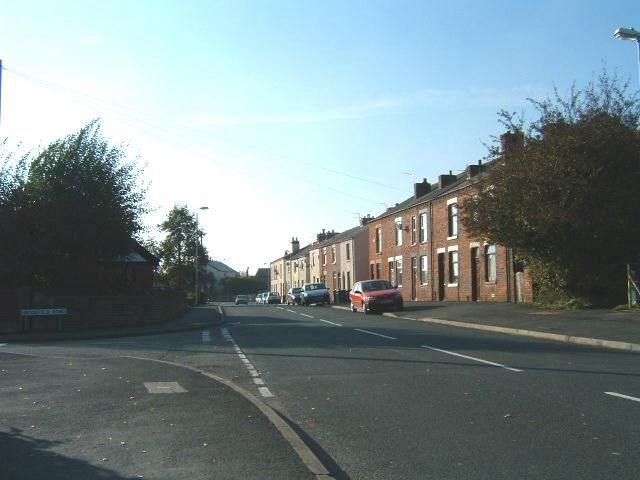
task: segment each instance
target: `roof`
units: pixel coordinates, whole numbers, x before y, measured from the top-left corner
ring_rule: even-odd
[[[233,269],[220,261],[210,260],[208,265],[213,269],[221,272],[228,273],[239,273]]]
[[[456,175],[456,179],[450,184],[444,187],[439,188],[439,183],[431,184],[431,192],[418,197],[412,196],[388,209],[383,213],[373,219],[372,221],[379,220],[399,213],[416,206],[439,198],[477,183],[486,176],[486,171],[493,163],[493,161],[485,163],[477,174],[469,177],[466,170]]]

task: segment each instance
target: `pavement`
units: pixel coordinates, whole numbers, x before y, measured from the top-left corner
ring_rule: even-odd
[[[382,314],[391,321],[395,318],[489,331],[504,334],[525,336],[566,343],[573,343],[640,353],[640,308],[628,311],[598,310],[550,310],[519,304],[492,303],[406,302],[403,311]],[[188,366],[170,362],[130,357],[135,361],[148,363],[149,368],[174,368],[191,370],[191,388],[198,391],[215,387],[218,400],[229,407],[236,414],[216,417],[216,428],[221,431],[235,431],[238,418],[262,418],[265,422],[250,426],[246,437],[256,440],[245,445],[240,442],[233,442],[234,449],[256,462],[250,466],[258,473],[264,466],[266,459],[255,457],[255,449],[263,440],[274,446],[272,454],[282,459],[279,467],[268,472],[264,478],[290,478],[337,479],[344,478],[330,466],[326,468],[318,455],[304,441],[304,434],[299,432],[293,424],[257,396],[243,389],[231,381]],[[154,325],[80,332],[34,332],[0,336],[0,342],[23,343],[62,340],[159,334],[201,329],[223,325],[226,319],[222,305],[210,304],[192,308],[176,320]],[[32,438],[25,433],[30,427],[26,424],[10,433],[3,433],[0,427],[0,445],[6,444],[13,445],[28,457],[37,453]],[[89,458],[79,467],[84,476],[100,455],[109,456],[104,453],[82,451]],[[235,478],[254,478],[245,471],[236,473]],[[121,444],[117,443],[112,452],[115,458],[120,458],[116,452]],[[49,478],[43,470],[41,477],[34,472],[33,478]],[[331,305],[332,308],[349,309],[348,305]],[[113,466],[126,472],[126,465],[116,465],[114,460]],[[34,379],[33,390],[37,391],[39,379]],[[205,455],[200,461],[208,463],[212,459]],[[203,444],[210,442],[202,432]],[[218,386],[206,386],[207,379]],[[81,385],[74,385],[69,390],[73,392]],[[141,392],[127,393],[132,398]],[[194,404],[192,412],[202,408]],[[140,440],[132,434],[131,442]],[[3,478],[24,478],[8,476],[0,475]],[[45,431],[40,439],[48,437]],[[158,452],[158,458],[162,458],[163,452]],[[95,368],[87,363],[86,368]]]
[[[617,311],[608,309],[564,310],[545,309],[522,304],[458,302],[406,302],[404,311],[387,313],[387,316],[473,329],[530,337],[559,342],[592,346],[640,353],[640,309]]]

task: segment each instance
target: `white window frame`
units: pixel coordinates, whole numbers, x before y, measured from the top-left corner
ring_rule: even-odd
[[[428,216],[426,210],[419,211],[419,243],[424,243],[428,242]]]
[[[429,284],[428,279],[429,270],[428,255],[422,255],[418,258],[420,258],[420,285],[427,285]]]
[[[448,231],[448,235],[447,240],[457,239],[459,232],[459,207],[457,197],[447,200],[447,209]],[[453,208],[455,208],[455,216],[452,213]],[[453,221],[455,217],[455,221]]]
[[[485,282],[490,283],[495,283],[497,280],[497,249],[495,244],[488,244],[484,246],[485,262]],[[489,254],[489,249],[493,248],[493,252]]]
[[[402,232],[403,234],[402,223],[402,217],[397,217],[394,222],[395,234],[395,246],[402,246],[403,242],[403,237]]]
[[[460,262],[458,248],[456,244],[455,246],[451,246],[447,248],[448,254],[448,267],[449,271],[447,281],[448,279],[448,287],[457,287],[459,282],[460,270]],[[456,281],[452,282],[451,281],[452,274],[451,270],[453,265],[455,265],[456,277]],[[455,253],[456,259],[456,263],[452,262],[452,254]]]

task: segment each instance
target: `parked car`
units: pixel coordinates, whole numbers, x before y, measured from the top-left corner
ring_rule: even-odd
[[[263,302],[263,293],[261,292],[256,295],[256,304],[262,304]]]
[[[330,303],[330,296],[329,292],[324,283],[305,283],[302,288],[301,293],[301,305],[308,306],[311,304],[321,304]]]
[[[357,282],[349,294],[351,309],[354,312],[360,310],[366,314],[372,311],[380,311],[392,308],[398,310],[403,310],[403,299],[401,294],[391,283],[386,280],[366,280]]]
[[[287,305],[293,305],[300,304],[301,302],[301,296],[302,288],[296,287],[292,288],[290,288],[287,294],[286,301]]]
[[[277,292],[269,292],[265,294],[262,295],[266,295],[265,296],[263,300],[263,303],[270,304],[277,304],[281,303],[281,298],[279,293]]]
[[[242,294],[235,296],[235,305],[243,304],[247,305],[248,303],[248,295]]]

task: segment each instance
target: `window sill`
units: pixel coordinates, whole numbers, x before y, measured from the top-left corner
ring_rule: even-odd
[[[458,237],[458,235],[453,235],[455,236],[451,236],[447,237],[447,240],[456,240]]]
[[[449,283],[448,282],[447,287],[458,287],[458,283]]]

